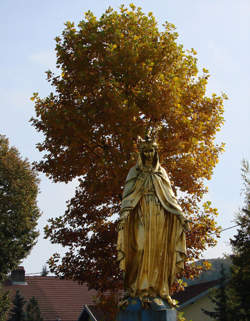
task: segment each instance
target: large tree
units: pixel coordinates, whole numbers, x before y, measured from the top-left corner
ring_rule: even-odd
[[[64,214],[58,218],[52,219],[46,229],[46,235],[54,243],[59,243],[69,249],[60,261],[59,255],[55,254],[50,260],[50,268],[59,275],[85,282],[92,288],[104,290],[115,286],[121,277],[116,260],[116,228],[115,216],[119,211],[122,189],[129,168],[135,163],[134,154],[136,150],[135,142],[138,135],[143,136],[148,125],[158,128],[158,140],[160,147],[161,164],[165,167],[176,189],[179,201],[188,218],[192,220],[191,231],[187,236],[188,257],[185,272],[186,277],[194,276],[198,271],[196,266],[187,263],[197,259],[205,248],[216,244],[215,235],[219,231],[214,220],[217,210],[212,207],[210,202],[200,205],[201,199],[207,191],[205,181],[210,179],[224,144],[214,144],[215,136],[223,122],[223,96],[206,96],[206,87],[209,76],[207,69],[198,74],[196,54],[194,50],[186,51],[177,41],[178,36],[173,25],[166,22],[161,32],[152,14],[145,15],[140,8],[130,5],[129,9],[122,6],[118,12],[110,8],[98,19],[91,12],[87,12],[84,19],[76,26],[71,22],[66,22],[66,27],[61,36],[56,38],[57,67],[60,73],[47,72],[47,78],[55,90],[47,97],[41,98],[36,92],[32,98],[35,102],[36,118],[32,119],[32,125],[46,137],[37,147],[44,154],[43,159],[35,166],[55,181],[67,182],[79,177],[79,185]]]
[[[21,158],[19,153],[16,148],[9,146],[8,139],[0,134],[0,245],[0,281],[12,270],[19,264],[21,260],[27,256],[35,243],[38,233],[36,230],[37,221],[40,215],[36,200],[38,192],[38,181],[36,173],[31,167],[28,161]]]
[[[239,227],[236,234],[233,239],[230,240],[232,245],[233,253],[231,256],[232,262],[232,276],[230,284],[231,295],[232,315],[232,320],[246,321],[250,319],[250,249],[250,175],[249,164],[247,161],[243,161],[242,172],[242,176],[244,184],[245,203],[243,208],[238,214],[236,222],[239,224]]]

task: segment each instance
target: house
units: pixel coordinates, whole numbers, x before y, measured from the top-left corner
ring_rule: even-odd
[[[217,288],[219,284],[219,280],[211,280],[213,281],[204,282],[192,285],[186,287],[184,291],[178,293],[173,297],[179,302],[179,306],[178,311],[184,312],[184,315],[187,320],[198,321],[202,320],[203,321],[212,321],[213,319],[206,315],[202,312],[202,308],[209,311],[215,310],[213,304],[209,298],[209,296],[211,289]]]
[[[43,317],[44,321],[77,321],[83,309],[84,304],[90,305],[93,304],[93,298],[96,294],[96,291],[89,291],[86,284],[80,285],[79,283],[69,280],[60,279],[53,276],[48,276],[44,277],[40,276],[25,276],[25,272],[23,267],[19,267],[17,270],[12,272],[10,280],[5,283],[4,288],[5,290],[10,291],[11,296],[13,297],[18,289],[22,296],[28,301],[33,295],[38,301],[42,317]]]
[[[42,317],[46,321],[112,321],[110,320],[105,320],[104,313],[94,305],[94,298],[97,293],[93,290],[88,290],[87,286],[71,280],[60,279],[53,276],[25,276],[25,271],[23,267],[19,267],[18,269],[12,272],[9,280],[4,284],[4,289],[10,291],[12,298],[18,289],[22,296],[28,301],[33,295],[38,301]],[[184,292],[179,293],[173,297],[179,301],[179,311],[183,311],[187,320],[198,321],[210,321],[211,319],[202,312],[201,308],[213,310],[212,304],[208,297],[209,290],[219,284],[217,280],[192,285],[187,287]]]

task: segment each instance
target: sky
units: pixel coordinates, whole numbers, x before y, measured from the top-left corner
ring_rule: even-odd
[[[250,141],[249,137],[250,109],[250,62],[249,58],[250,46],[250,0],[177,0],[173,1],[167,0],[133,0],[134,5],[141,7],[144,13],[153,12],[160,27],[166,21],[174,24],[179,35],[178,42],[183,44],[185,49],[193,48],[197,51],[198,65],[200,69],[204,67],[209,70],[211,76],[209,80],[207,94],[225,92],[229,98],[225,103],[225,124],[217,136],[216,141],[226,143],[226,149],[214,171],[212,179],[208,182],[209,192],[207,197],[219,211],[218,224],[225,228],[232,226],[235,214],[242,203],[240,170],[242,158],[250,159]],[[0,80],[0,134],[8,136],[11,146],[16,146],[22,156],[31,162],[41,160],[41,155],[34,146],[43,139],[42,135],[36,132],[29,122],[30,118],[35,115],[33,102],[29,99],[35,91],[41,96],[45,98],[52,90],[46,80],[45,71],[49,69],[55,70],[56,59],[54,38],[62,33],[66,21],[78,22],[83,19],[84,12],[90,10],[98,17],[110,6],[117,10],[121,4],[128,5],[132,1],[108,0],[94,0],[90,1],[70,0],[0,0],[0,15],[1,21],[0,36],[1,42],[0,61],[2,73]],[[38,205],[42,212],[38,225],[40,236],[36,245],[22,264],[28,274],[41,272],[42,267],[55,251],[64,252],[59,246],[50,244],[49,240],[44,240],[43,229],[49,218],[62,215],[66,208],[66,203],[74,194],[76,182],[67,184],[50,182],[44,175],[40,175],[40,192],[38,198]],[[236,227],[222,233],[217,246],[204,252],[203,258],[212,258],[221,257],[231,250],[229,240],[236,233]]]

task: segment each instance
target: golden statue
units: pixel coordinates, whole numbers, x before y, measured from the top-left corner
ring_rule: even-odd
[[[159,297],[166,300],[170,305],[174,305],[170,297],[170,290],[176,277],[176,274],[182,270],[184,266],[184,258],[186,254],[186,249],[185,230],[187,227],[187,221],[184,217],[181,208],[178,204],[174,193],[171,187],[170,181],[163,167],[159,164],[158,147],[156,141],[148,135],[145,140],[140,139],[138,144],[139,154],[137,164],[129,170],[123,193],[117,245],[118,255],[121,270],[125,271],[125,289],[130,297],[138,297],[143,301],[150,297],[153,298]]]

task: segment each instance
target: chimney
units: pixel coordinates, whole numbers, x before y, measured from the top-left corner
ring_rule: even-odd
[[[11,279],[12,285],[27,285],[27,282],[25,280],[25,271],[23,266],[18,266],[17,269],[11,272]]]

